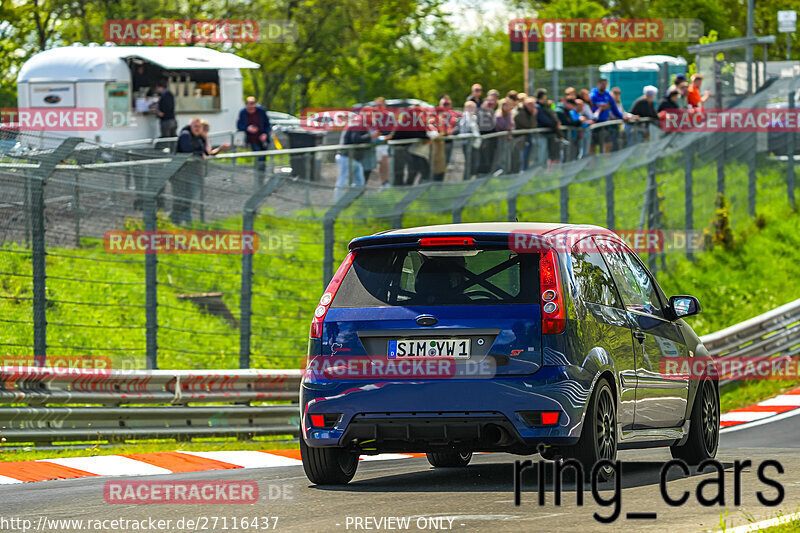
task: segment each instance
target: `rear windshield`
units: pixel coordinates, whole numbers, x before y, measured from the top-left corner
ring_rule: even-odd
[[[517,254],[506,248],[464,250],[433,250],[391,249],[359,250],[332,303],[332,307],[413,306],[527,304],[536,304],[539,300],[539,255],[534,253]]]

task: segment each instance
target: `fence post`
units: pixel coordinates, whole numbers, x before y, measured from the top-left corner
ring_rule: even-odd
[[[472,175],[472,163],[473,155],[472,157],[473,145],[473,139],[471,138],[466,141],[465,159],[464,168],[464,180],[470,179]]]
[[[472,180],[463,192],[455,197],[452,208],[452,223],[460,223],[462,220],[463,209],[469,199],[476,191],[479,187],[486,183],[489,178],[478,178]]]
[[[157,369],[158,335],[157,268],[158,263],[157,254],[153,253],[145,253],[145,307],[146,329],[146,369],[151,370]],[[164,172],[160,177],[152,176],[147,179],[143,199],[143,218],[145,231],[157,231],[157,199],[169,180],[179,172],[188,159],[189,154],[176,154],[171,161],[164,166]]]
[[[605,185],[607,217],[606,224],[608,229],[615,229],[615,192],[614,173],[612,172],[605,176]]]
[[[659,203],[658,196],[658,192],[657,175],[655,171],[655,164],[651,162],[648,166],[647,219],[647,228],[651,231],[660,229]],[[648,255],[647,260],[649,269],[654,272],[656,268],[657,251],[648,251]]]
[[[323,281],[323,290],[326,288],[329,281],[333,276],[333,250],[335,243],[334,227],[336,219],[341,212],[361,195],[364,191],[365,187],[351,187],[347,191],[335,204],[326,211],[323,219],[324,229]]]
[[[420,181],[426,180],[429,181],[433,181],[434,171],[434,143],[433,139],[428,139],[428,155],[429,153],[428,175],[425,177],[420,176]]]
[[[31,220],[31,210],[30,177],[27,172],[23,172],[23,217],[25,240],[26,247],[31,246],[31,231],[32,227]]]
[[[530,170],[522,171],[509,188],[507,198],[507,219],[511,222],[517,221],[517,199],[520,191],[528,183],[537,176],[541,169],[540,167],[531,167]]]
[[[794,164],[795,142],[795,133],[793,129],[788,132],[787,147],[787,195],[789,204],[793,209],[796,207],[795,192],[795,179]],[[788,99],[788,103],[789,109],[795,109],[795,95],[794,91],[790,91]]]
[[[747,166],[748,164],[748,214],[753,217],[756,215],[757,178],[756,173],[756,157],[757,135],[754,131],[752,134],[752,149],[748,151]]]
[[[393,144],[387,142],[389,159],[388,162],[388,183],[393,186],[395,182],[395,148]]]
[[[352,147],[347,149],[348,167],[348,182],[346,186],[352,186],[353,184],[354,170],[353,159],[355,151]]]
[[[565,176],[562,175],[561,179],[560,192],[560,221],[563,223],[568,223],[569,219],[569,188],[568,190],[570,180],[565,180]]]
[[[72,208],[74,217],[75,233],[75,246],[80,248],[81,244],[80,238],[81,230],[81,214],[80,199],[79,176],[79,172],[74,170],[73,177],[73,203]]]
[[[253,253],[242,253],[242,267],[240,293],[240,342],[239,369],[245,369],[250,368],[251,343],[252,329],[252,290],[253,268]],[[243,232],[254,232],[254,220],[261,202],[279,186],[281,178],[274,175],[246,201],[243,211],[242,228]]]
[[[205,183],[208,172],[208,161],[203,159],[202,164],[202,173],[200,177],[199,204],[199,211],[200,221],[205,224]]]
[[[32,253],[33,317],[34,356],[37,366],[44,366],[47,352],[46,319],[46,261],[44,185],[59,163],[66,158],[83,139],[73,137],[65,140],[49,154],[45,155],[40,162],[38,169],[29,174],[31,197],[30,203],[31,211]]]
[[[687,232],[693,229],[693,175],[694,153],[694,144],[688,144],[685,149],[685,229]],[[686,254],[688,259],[693,260],[692,239],[686,238]]]
[[[723,195],[725,194],[725,167],[728,138],[725,132],[721,132],[717,134],[720,136],[722,143],[722,147],[721,152],[718,156],[716,161],[717,179],[717,193]]]
[[[396,229],[402,228],[402,219],[405,209],[428,189],[432,183],[428,182],[411,188],[410,192],[406,193],[395,205],[389,217],[391,219],[392,227]]]

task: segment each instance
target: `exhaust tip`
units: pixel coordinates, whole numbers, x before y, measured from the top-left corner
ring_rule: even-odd
[[[483,431],[484,438],[487,443],[493,445],[504,445],[510,443],[510,437],[505,429],[495,424],[488,424]]]

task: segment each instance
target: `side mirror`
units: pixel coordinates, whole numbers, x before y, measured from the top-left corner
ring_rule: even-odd
[[[698,314],[701,312],[701,307],[697,298],[689,295],[677,295],[675,296],[671,296],[669,300],[670,307],[675,318],[681,318]]]

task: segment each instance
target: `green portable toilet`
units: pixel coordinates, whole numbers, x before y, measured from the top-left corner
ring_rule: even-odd
[[[635,100],[643,94],[643,88],[649,84],[659,88],[659,97],[661,97],[667,86],[676,74],[686,73],[686,60],[681,57],[677,57],[662,55],[650,55],[607,63],[599,67],[600,73],[607,75],[609,82],[609,88],[617,86],[621,89],[623,106],[627,111]]]

